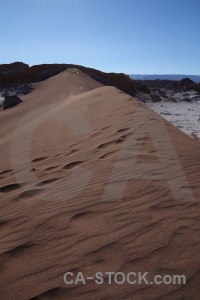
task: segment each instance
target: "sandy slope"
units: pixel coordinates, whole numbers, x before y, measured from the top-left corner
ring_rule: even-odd
[[[105,87],[77,69],[71,69],[36,85],[35,90],[22,98],[24,102],[14,108],[0,112],[0,184],[0,254],[0,299],[96,299],[132,299],[136,300],[157,299],[199,299],[200,289],[199,283],[200,277],[200,186],[199,182],[200,168],[200,144],[173,126],[154,112],[132,98],[113,87]],[[105,279],[104,285],[97,285],[94,281],[88,280],[86,285],[66,285],[63,280],[63,274],[68,271],[75,273],[82,271],[85,276],[92,276],[97,272],[150,272],[150,277],[159,274],[184,274],[187,278],[187,285],[150,285],[108,284]]]

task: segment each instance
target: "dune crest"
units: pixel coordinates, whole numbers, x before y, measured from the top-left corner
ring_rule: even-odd
[[[2,299],[68,299],[72,300],[105,299],[119,300],[124,299],[144,300],[149,299],[198,299],[200,291],[199,282],[200,267],[199,236],[200,194],[199,176],[200,172],[200,144],[185,134],[145,106],[115,87],[105,86],[77,68],[72,68],[37,84],[32,92],[22,97],[23,102],[14,108],[0,112],[0,153],[1,157],[0,172],[1,185],[0,190],[1,207],[0,214],[0,265],[1,269],[0,292]],[[108,280],[99,286],[93,281],[87,279],[87,284],[69,285],[64,284],[63,276],[67,272],[83,272],[85,276],[92,276],[97,272],[148,272],[153,276],[157,274],[184,274],[187,278],[187,285],[150,285],[108,284]],[[178,202],[173,195],[181,196]]]

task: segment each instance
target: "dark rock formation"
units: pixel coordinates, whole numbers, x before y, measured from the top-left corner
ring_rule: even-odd
[[[158,102],[164,100],[176,102],[183,101],[187,102],[196,101],[200,101],[200,83],[196,83],[192,81],[192,80],[188,78],[183,78],[180,82],[176,81],[166,80],[140,80],[134,81],[135,87],[137,91],[137,99],[138,99],[144,102],[144,100],[147,101]],[[147,87],[145,88],[150,90],[150,94],[146,94],[144,86],[145,86]]]
[[[146,94],[150,94],[151,92],[148,86],[144,84],[135,84],[135,89],[138,91]]]
[[[189,78],[185,78],[180,81],[180,86],[184,86],[190,84],[194,84],[194,82]]]
[[[32,89],[31,83],[33,83],[45,80],[69,68],[77,68],[88,74],[91,77],[105,85],[114,86],[126,93],[137,98],[143,102],[148,101],[162,101],[160,100],[178,101],[179,95],[176,93],[183,93],[181,97],[180,101],[189,101],[198,100],[200,96],[200,83],[196,83],[188,78],[185,78],[180,81],[164,80],[132,80],[128,75],[121,73],[120,74],[114,73],[108,73],[78,65],[66,64],[47,64],[37,65],[30,67],[24,63],[16,62],[14,63],[5,65],[0,65],[0,91],[2,96],[7,95],[12,95],[13,92],[18,95],[29,93]],[[193,91],[197,92],[193,96],[189,93]],[[9,87],[9,93],[7,92]]]
[[[10,87],[14,85],[28,83],[36,82],[44,80],[51,77],[52,76],[57,74],[66,69],[67,68],[63,65],[56,64],[46,65],[38,65],[30,67],[29,66],[25,64],[20,62],[10,64],[6,65],[0,65],[0,86],[3,87]]]
[[[45,80],[51,77],[60,73],[68,68],[78,68],[92,77],[96,80],[103,83],[105,85],[109,85],[114,86],[131,95],[135,95],[136,91],[133,80],[127,75],[120,73],[121,74],[111,73],[107,73],[96,70],[91,68],[87,68],[82,66],[69,64],[47,64],[37,65],[30,67],[22,63],[17,62],[9,65],[0,65],[0,87],[10,87],[18,84],[33,83]]]
[[[1,88],[0,86],[0,94],[2,97],[15,95],[19,96],[21,95],[25,95],[29,93],[34,89],[32,85],[33,84],[19,84],[17,85],[12,86],[5,88]]]
[[[3,109],[7,109],[15,106],[22,102],[22,101],[18,96],[14,95],[15,96],[5,96],[5,100],[3,102]]]
[[[151,94],[151,98],[152,102],[160,102],[162,100],[161,96],[157,93],[153,93],[155,94]]]
[[[141,85],[139,86],[143,85],[147,86],[149,88],[166,88],[170,89],[174,88],[176,82],[168,80],[134,80],[135,85]]]
[[[134,82],[129,76],[122,73],[109,73],[101,72],[101,71],[90,68],[75,66],[80,69],[84,72],[91,76],[91,77],[105,85],[114,86],[120,89],[124,92],[129,94],[132,96],[136,94],[136,90],[134,84]]]
[[[14,63],[8,64],[4,64],[0,65],[0,75],[19,75],[26,72],[29,68],[29,66],[28,65],[21,62],[16,62]]]
[[[192,90],[196,91],[200,93],[200,83],[196,83],[192,81],[192,80],[188,78],[185,78],[181,80],[178,86],[179,89],[183,89],[188,91]]]

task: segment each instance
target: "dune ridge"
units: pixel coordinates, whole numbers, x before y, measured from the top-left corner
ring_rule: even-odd
[[[2,299],[71,299],[75,300],[102,299],[132,299],[136,300],[157,299],[199,299],[200,261],[199,243],[200,216],[200,187],[199,183],[200,167],[200,144],[185,134],[138,101],[113,86],[105,86],[77,68],[71,68],[55,76],[36,84],[35,89],[30,93],[22,97],[23,102],[18,106],[0,113],[0,153],[1,157],[0,172],[0,207],[0,265],[1,269],[0,292]],[[69,271],[75,274],[81,271],[86,276],[92,276],[97,272],[150,272],[152,277],[156,274],[185,274],[187,278],[187,285],[150,285],[108,284],[108,279],[100,286],[89,280],[86,285],[66,285],[63,280],[64,273]],[[169,185],[169,180],[183,197],[178,201],[174,200],[173,192]],[[124,187],[122,198],[116,201],[115,193],[120,187]],[[164,126],[168,140],[161,137],[159,129]],[[116,167],[122,172],[115,177],[111,177]],[[187,182],[194,198],[189,200]],[[109,198],[102,198],[107,188]],[[174,150],[177,156],[171,155],[170,149]],[[161,158],[165,159],[166,164],[161,164]],[[127,181],[127,171],[131,177]]]

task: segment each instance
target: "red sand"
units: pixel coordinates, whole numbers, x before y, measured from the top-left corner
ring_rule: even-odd
[[[164,299],[199,299],[200,289],[199,281],[200,277],[200,186],[199,182],[200,168],[200,144],[176,128],[149,109],[126,94],[113,87],[105,87],[79,70],[71,69],[36,85],[35,90],[23,97],[23,103],[13,108],[0,112],[0,183],[0,206],[0,266],[1,270],[0,283],[0,299],[68,299],[72,300],[129,299],[139,300]],[[64,274],[69,271],[74,273],[83,272],[84,276],[93,276],[97,272],[149,272],[151,277],[157,274],[165,275],[184,274],[187,279],[187,285],[150,285],[110,284],[105,280],[101,286],[88,279],[86,285],[65,285],[63,278]]]

